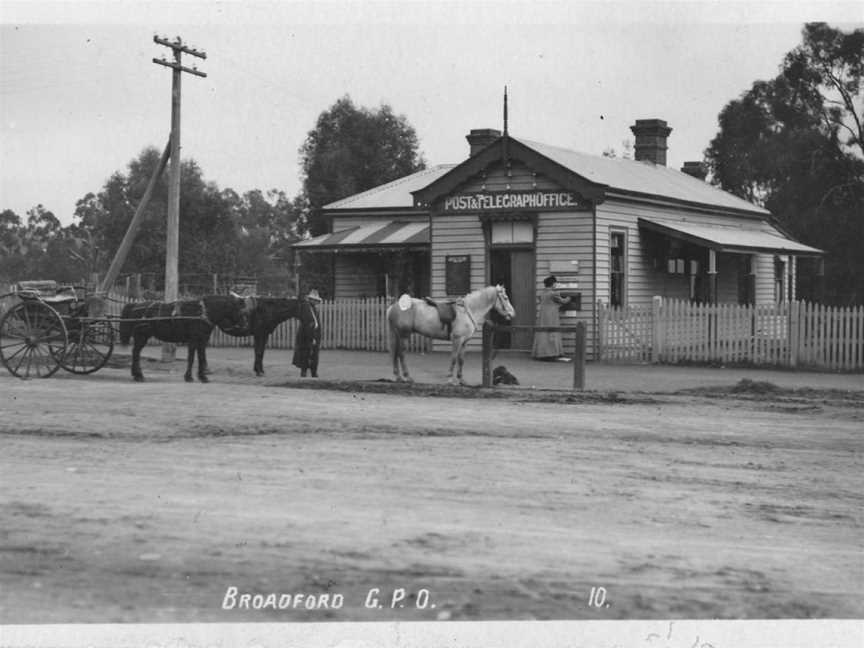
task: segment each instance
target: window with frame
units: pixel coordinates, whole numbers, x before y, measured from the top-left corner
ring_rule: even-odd
[[[524,220],[509,220],[505,221],[495,221],[491,222],[490,243],[494,245],[534,244],[534,226],[533,222]]]
[[[610,284],[609,288],[610,302],[610,306],[626,306],[626,271],[627,265],[626,242],[626,232],[612,230],[610,233],[610,246],[609,250],[610,264]]]

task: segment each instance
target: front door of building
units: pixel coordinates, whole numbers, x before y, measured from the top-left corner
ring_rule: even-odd
[[[505,286],[516,314],[512,324],[531,326],[535,324],[535,267],[533,249],[492,249],[490,253],[490,279],[493,284],[501,284]],[[531,330],[516,330],[509,337],[500,335],[498,343],[501,348],[530,350],[533,342],[533,336]]]

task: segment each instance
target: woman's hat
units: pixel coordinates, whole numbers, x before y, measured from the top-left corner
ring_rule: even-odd
[[[550,287],[554,285],[558,281],[556,276],[554,275],[550,275],[544,279],[544,284],[546,287]]]
[[[317,289],[311,289],[307,295],[307,299],[316,301],[320,302],[323,301],[318,292]]]

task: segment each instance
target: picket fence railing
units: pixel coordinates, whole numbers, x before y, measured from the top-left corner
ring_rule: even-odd
[[[864,307],[838,308],[803,302],[762,305],[694,304],[684,301],[656,299],[651,306],[618,308],[599,304],[599,358],[603,360],[673,364],[678,363],[712,363],[810,368],[837,371],[864,371]]]
[[[320,317],[322,334],[321,349],[332,349],[374,351],[387,351],[389,347],[389,331],[386,320],[386,309],[393,302],[385,298],[368,298],[364,299],[342,299],[322,302],[317,308]],[[293,349],[298,321],[291,319],[279,325],[273,332],[268,341],[268,348],[281,349]],[[253,346],[252,337],[241,338],[233,337],[217,329],[212,333],[210,345],[217,347],[238,347]],[[418,335],[411,335],[407,349],[412,352],[428,352],[431,348],[431,343],[428,339]]]

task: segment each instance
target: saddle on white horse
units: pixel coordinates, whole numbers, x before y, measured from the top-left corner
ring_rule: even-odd
[[[436,309],[442,324],[448,327],[451,326],[456,317],[456,313],[454,305],[459,300],[435,300],[428,296],[424,298],[424,302]]]

